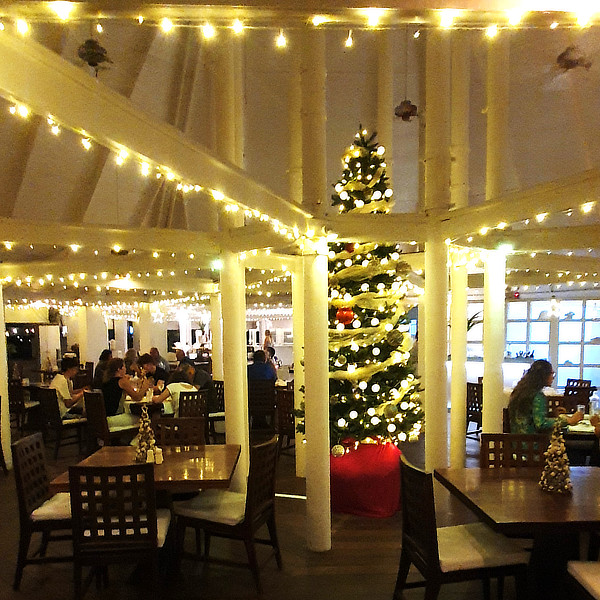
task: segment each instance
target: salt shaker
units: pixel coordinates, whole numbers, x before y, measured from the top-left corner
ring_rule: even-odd
[[[163,451],[160,447],[156,447],[154,451],[154,462],[159,465],[163,463]]]
[[[154,451],[151,449],[147,451],[147,455],[146,462],[149,463],[154,463],[155,461]]]

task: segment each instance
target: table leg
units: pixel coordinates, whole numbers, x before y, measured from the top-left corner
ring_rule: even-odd
[[[534,544],[530,561],[530,597],[542,600],[563,600],[569,596],[567,588],[567,561],[577,559],[579,555],[579,539],[577,533],[561,534],[555,532],[547,534],[539,534],[534,540]]]

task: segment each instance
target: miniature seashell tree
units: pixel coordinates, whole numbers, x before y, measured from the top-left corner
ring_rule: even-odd
[[[151,426],[151,422],[148,413],[148,409],[146,405],[143,405],[141,413],[139,431],[139,441],[136,452],[135,459],[136,462],[146,462],[147,458],[147,454],[149,450],[154,451],[155,445],[155,439],[153,430]]]
[[[561,426],[561,420],[557,418],[557,421],[552,432],[549,445],[547,450],[544,454],[546,458],[546,462],[544,466],[539,484],[542,490],[551,492],[568,493],[572,490],[572,484],[570,478],[570,469]]]

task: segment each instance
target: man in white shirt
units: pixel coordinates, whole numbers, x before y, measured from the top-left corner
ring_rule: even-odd
[[[79,364],[76,358],[70,357],[64,357],[61,361],[61,372],[55,376],[50,385],[50,388],[55,389],[57,393],[59,410],[62,418],[69,418],[78,414],[82,414],[84,409],[83,400],[84,389],[73,390],[72,378],[79,372]]]

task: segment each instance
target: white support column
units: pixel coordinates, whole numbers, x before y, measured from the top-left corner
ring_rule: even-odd
[[[235,71],[234,64],[235,56],[233,50],[236,41],[229,37],[220,42],[219,47],[212,50],[218,54],[216,63],[218,67],[213,75],[213,82],[215,89],[215,94],[218,104],[215,111],[216,143],[216,150],[220,157],[236,165],[236,144],[235,119],[231,118],[235,113],[236,98],[235,93]]]
[[[377,130],[379,142],[385,147],[387,157],[393,157],[393,151],[394,89],[393,91],[394,73],[392,54],[392,40],[393,30],[381,30],[377,36],[378,44],[377,67]],[[393,159],[387,162],[386,172],[393,189]]]
[[[310,376],[305,378],[306,464],[306,486],[307,500],[306,507],[307,543],[310,550],[319,552],[331,550],[330,477],[329,444],[329,391],[328,368],[328,271],[327,256],[322,254],[304,256],[304,276],[305,370]]]
[[[178,323],[179,329],[179,333],[180,343],[183,347],[187,349],[193,342],[191,332],[191,323],[188,312],[186,308],[180,308],[176,314],[176,318]]]
[[[211,326],[212,352],[212,361],[213,379],[218,380],[223,380],[223,322],[222,317],[221,294],[217,293],[210,296]]]
[[[100,309],[92,306],[80,308],[77,316],[79,324],[79,329],[78,340],[80,352],[80,361],[82,364],[86,362],[92,362],[97,363],[100,354],[104,349],[108,348],[108,341],[106,323]]]
[[[249,464],[249,435],[247,389],[247,372],[245,322],[245,269],[237,254],[225,251],[222,256],[223,264],[221,275],[222,313],[227,316],[223,321],[223,373],[225,384],[225,418],[227,443],[241,445],[242,451],[231,486],[232,490],[240,492],[245,491]]]
[[[8,468],[12,468],[12,457],[10,449],[11,440],[10,419],[8,393],[8,373],[7,352],[6,337],[4,333],[6,329],[3,296],[3,288],[0,283],[0,331],[2,340],[0,342],[0,421],[2,426],[0,433],[0,443],[2,443],[3,452]]]
[[[113,319],[115,336],[114,341],[113,356],[118,357],[123,357],[127,349],[127,321],[123,319]]]
[[[303,203],[316,217],[324,214],[327,197],[326,148],[326,72],[325,49],[325,32],[317,29],[306,29],[301,33],[302,43],[301,74],[302,98],[303,177]]]
[[[483,321],[483,346],[484,362],[482,432],[496,433],[502,431],[502,410],[505,406],[503,387],[503,373],[502,368],[505,349],[505,281],[506,259],[505,254],[501,251],[486,251],[484,258],[484,298]]]
[[[304,400],[304,393],[299,389],[305,385],[304,358],[305,343],[304,326],[304,283],[303,262],[297,261],[294,265],[292,273],[293,343],[294,371],[294,405],[298,410]],[[295,443],[296,477],[306,477],[306,445],[302,434],[296,432]]]
[[[498,198],[503,192],[503,178],[506,161],[506,139],[508,122],[510,73],[508,72],[509,58],[509,36],[498,36],[488,42],[486,91],[487,95],[486,115],[487,119],[486,168],[486,200],[492,200]]]
[[[451,326],[450,330],[451,340],[451,414],[450,451],[450,467],[455,468],[461,468],[465,466],[466,443],[465,431],[466,415],[466,402],[467,316],[467,290],[468,284],[466,263],[458,253],[454,253],[452,257],[451,280]]]
[[[138,325],[140,345],[140,352],[144,353],[149,351],[150,348],[156,347],[161,355],[165,357],[168,351],[167,344],[167,323],[163,314],[163,319],[155,321],[152,316],[152,307],[150,303],[143,302],[139,306],[139,321]]]
[[[447,294],[448,290],[447,257],[447,246],[434,230],[425,243],[425,333],[424,340],[419,335],[419,344],[425,343],[424,389],[425,403],[425,467],[428,471],[440,467],[446,467],[448,462],[447,435],[447,408],[446,391],[447,377],[446,370],[447,348]]]
[[[291,200],[299,204],[303,202],[302,183],[303,176],[302,173],[302,120],[301,116],[302,106],[302,90],[300,68],[300,53],[294,51],[290,56],[291,64],[291,71],[288,98],[288,122],[290,142],[289,150],[288,171],[289,192],[288,195]]]

